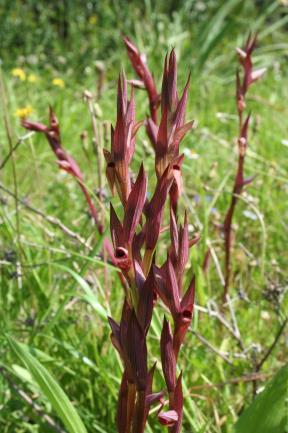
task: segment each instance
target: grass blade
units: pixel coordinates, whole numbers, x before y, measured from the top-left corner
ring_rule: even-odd
[[[9,336],[6,336],[9,344],[13,352],[21,361],[26,367],[31,374],[43,393],[47,398],[63,423],[69,433],[88,433],[76,410],[65,393],[46,368],[19,343]]]

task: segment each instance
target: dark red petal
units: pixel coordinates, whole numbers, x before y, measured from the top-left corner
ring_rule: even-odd
[[[256,176],[256,175],[252,176],[251,176],[244,179],[242,185],[245,186],[250,185],[248,184],[252,183]]]
[[[181,429],[183,414],[183,401],[182,380],[182,372],[181,372],[178,378],[176,386],[174,393],[174,400],[173,409],[177,412],[178,416],[178,420],[177,421],[171,429],[171,433],[180,433]]]
[[[110,230],[113,244],[115,249],[119,247],[125,247],[125,238],[123,228],[121,223],[116,213],[112,204],[110,204]]]
[[[201,238],[202,237],[198,234],[197,234],[190,240],[189,241],[189,248],[190,248],[198,243]]]
[[[147,381],[146,394],[151,394],[152,392],[152,388],[154,375],[156,368],[157,363],[156,361],[150,369],[148,373]]]
[[[170,325],[168,321],[164,318],[163,326],[162,330],[160,343],[161,351],[161,358],[162,368],[165,380],[167,386],[168,392],[173,392],[175,388],[176,384],[176,361],[174,352],[173,347],[173,338]]]
[[[130,39],[124,36],[123,40],[126,46],[130,60],[135,71],[138,76],[143,82],[149,97],[151,115],[154,121],[157,123],[157,117],[158,95],[153,77],[148,68],[140,53],[137,48]]]
[[[117,107],[117,119],[112,141],[111,148],[113,156],[113,160],[116,162],[120,161],[124,161],[127,163],[126,159],[128,158],[128,148],[131,142],[127,143],[127,139],[129,136],[129,131],[130,129],[130,138],[131,136],[133,121],[128,122],[126,117],[127,107],[127,92],[126,81],[123,70],[119,75],[118,84]]]
[[[132,245],[132,254],[135,260],[137,260],[138,262],[142,262],[141,249],[145,241],[145,224],[140,232],[135,234],[133,238]]]
[[[132,310],[129,305],[127,301],[126,296],[123,305],[120,323],[120,344],[122,352],[122,356],[124,365],[128,378],[129,382],[134,382],[134,373],[132,369],[131,363],[127,352],[127,348],[128,332],[129,322],[132,314]]]
[[[110,317],[108,317],[108,321],[111,328],[112,333],[111,338],[113,344],[117,351],[121,354],[122,352],[120,341],[120,326]]]
[[[147,334],[151,322],[153,310],[154,291],[156,290],[156,285],[154,277],[152,266],[146,280],[143,286],[139,291],[139,302],[137,314],[137,318],[140,325],[145,334]]]
[[[147,249],[153,250],[155,246],[159,236],[162,218],[164,207],[166,200],[168,192],[172,183],[173,179],[170,174],[171,172],[171,168],[172,167],[168,166],[161,177],[158,182],[153,196],[149,204],[147,211],[147,216],[146,239],[146,245]]]
[[[175,318],[175,322],[173,344],[174,352],[177,359],[179,351],[191,322],[193,314],[194,303],[195,291],[195,277],[193,277],[191,282],[181,302],[181,309],[178,314]]]
[[[180,285],[182,278],[183,273],[188,260],[189,254],[189,245],[188,230],[188,226],[187,213],[185,212],[184,224],[183,228],[181,227],[180,226],[179,235],[179,252],[178,257],[177,276],[178,284]]]
[[[140,169],[138,176],[134,185],[129,195],[127,203],[125,207],[125,212],[123,226],[125,237],[126,243],[131,244],[132,240],[141,217],[146,198],[147,186],[147,179],[144,168],[142,163]]]
[[[118,433],[126,433],[127,415],[127,411],[128,389],[128,382],[126,372],[124,371],[122,378],[121,384],[118,397],[117,414],[116,418],[117,424],[117,429]]]
[[[169,62],[168,81],[169,103],[169,107],[170,111],[174,111],[178,102],[177,87],[177,65],[175,51],[173,48],[172,50],[169,57]]]
[[[178,420],[178,415],[176,411],[174,410],[170,410],[166,412],[160,412],[158,415],[158,419],[160,423],[161,424],[165,426],[170,427],[174,426],[175,424]]]
[[[117,104],[117,118],[124,118],[127,108],[127,85],[125,75],[123,70],[122,70],[119,75],[118,82]]]
[[[131,40],[131,39],[124,35],[123,37],[122,35],[122,38],[126,46],[127,50],[128,50],[133,54],[136,56],[138,55],[138,50],[136,46],[135,46]]]
[[[187,102],[189,86],[190,82],[190,74],[189,74],[183,93],[176,110],[174,121],[177,129],[183,126],[185,119],[185,114]]]
[[[139,129],[143,124],[143,121],[137,121],[139,122],[135,122],[133,125],[132,132],[132,138],[136,138],[135,137]]]
[[[154,149],[155,151],[156,149],[157,143],[158,127],[153,121],[152,119],[148,118],[146,122],[146,131],[149,138]]]
[[[192,315],[194,306],[195,298],[195,277],[194,275],[187,290],[181,301],[181,308],[182,312],[189,311],[190,311],[191,315]]]
[[[172,262],[176,265],[177,260],[178,256],[179,246],[179,240],[178,229],[175,214],[171,206],[170,208],[170,227],[171,249],[171,258]]]
[[[241,83],[239,70],[237,70],[236,73],[236,92],[237,100],[241,99],[243,96],[243,92]]]
[[[105,160],[107,164],[108,165],[112,163],[113,163],[113,159],[111,154],[107,149],[103,149],[103,153]]]
[[[179,146],[182,140],[189,130],[191,130],[194,124],[194,120],[193,120],[189,122],[180,127],[175,131],[173,139],[173,145],[176,151],[177,150],[179,149]]]
[[[127,106],[127,110],[125,114],[125,120],[127,123],[134,122],[135,120],[135,100],[134,89],[132,85],[131,92],[131,96]]]
[[[125,343],[126,351],[131,367],[134,378],[136,384],[137,390],[142,391],[146,391],[146,384],[148,372],[147,369],[147,352],[146,341],[144,333],[141,328],[139,324],[134,311],[132,311],[129,320],[127,330],[127,337]]]
[[[139,262],[138,261],[134,259],[134,264],[135,280],[136,286],[140,292],[140,289],[141,291],[145,282],[146,281],[145,276]]]
[[[119,340],[120,336],[120,326],[116,323],[118,322],[115,322],[113,318],[109,317],[108,316],[108,321],[112,331],[113,335]]]
[[[167,285],[166,281],[167,275],[167,264],[165,264],[162,269],[159,268],[155,265],[153,265],[154,279],[155,277],[156,286],[156,290],[159,296],[165,305],[169,308],[170,308],[170,304],[169,299],[167,293]]]
[[[242,127],[241,133],[241,137],[245,138],[247,140],[249,124],[251,116],[251,112],[250,111],[246,118]]]
[[[257,38],[257,34],[252,35],[252,33],[250,32],[247,38],[245,46],[245,50],[248,55],[251,55],[256,46]]]
[[[151,394],[147,394],[145,401],[145,405],[148,407],[150,407],[152,404],[157,403],[161,401],[164,395],[164,391],[162,391],[155,393]]]
[[[156,361],[149,371],[146,383],[146,388],[145,407],[145,414],[144,416],[145,420],[147,419],[149,412],[151,404],[155,401],[156,397],[156,395],[152,393],[152,388],[154,375],[156,367]],[[159,395],[159,400],[157,401],[161,400],[161,398]]]
[[[168,148],[168,124],[167,126],[168,120],[168,107],[165,105],[162,112],[162,115],[158,131],[157,138],[157,144],[155,149],[156,155],[159,158],[163,156],[167,152]]]
[[[169,303],[169,307],[172,314],[174,318],[176,315],[180,310],[180,304],[179,289],[177,279],[174,268],[172,262],[170,258],[168,258],[167,267],[168,273],[166,283],[167,285],[166,292],[168,299]]]
[[[164,110],[168,111],[169,105],[169,99],[168,80],[168,54],[166,54],[164,62],[163,73],[162,81],[161,98],[161,105],[162,115],[164,111]]]

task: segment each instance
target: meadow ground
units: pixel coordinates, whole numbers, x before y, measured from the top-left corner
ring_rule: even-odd
[[[184,372],[185,409],[184,432],[231,432],[240,412],[252,401],[256,388],[261,388],[287,360],[287,333],[283,332],[269,356],[265,357],[287,317],[288,139],[287,114],[288,86],[286,8],[272,10],[272,3],[257,16],[257,10],[233,10],[240,3],[233,1],[229,10],[222,8],[223,17],[210,16],[213,26],[190,28],[185,7],[171,15],[163,13],[156,16],[149,9],[141,24],[139,13],[126,22],[131,36],[147,54],[148,62],[160,87],[162,66],[166,49],[174,46],[178,56],[179,86],[183,87],[190,68],[192,72],[187,115],[196,125],[181,144],[187,159],[183,167],[185,191],[180,207],[187,209],[191,227],[201,234],[201,241],[190,257],[192,266],[197,276],[197,305],[190,336],[179,360]],[[33,59],[29,50],[9,56],[8,47],[3,52],[3,65],[1,73],[0,244],[1,285],[0,292],[0,373],[0,424],[2,433],[47,432],[60,431],[57,418],[33,378],[11,351],[7,341],[7,334],[28,345],[37,359],[52,373],[76,407],[88,431],[115,432],[114,417],[122,366],[110,343],[107,315],[120,318],[122,292],[113,266],[103,264],[99,256],[103,239],[97,234],[80,191],[73,179],[58,168],[53,154],[43,136],[27,133],[20,125],[21,110],[26,110],[31,118],[46,122],[50,103],[59,118],[64,146],[78,161],[107,227],[104,236],[108,235],[108,213],[111,197],[102,171],[101,179],[94,145],[91,118],[83,92],[88,89],[94,96],[97,123],[104,147],[110,147],[109,125],[116,120],[116,83],[121,64],[131,79],[134,75],[120,40],[120,27],[112,31],[113,20],[97,32],[98,16],[91,12],[87,18],[87,28],[100,39],[108,38],[112,45],[98,55],[91,50],[82,68],[66,52],[51,51],[52,58],[40,53]],[[226,306],[224,314],[230,326],[223,324],[215,312],[221,304],[224,249],[220,227],[230,200],[237,157],[235,139],[237,132],[234,77],[236,66],[235,47],[241,45],[247,33],[245,23],[251,11],[248,26],[259,30],[259,46],[255,54],[256,65],[267,67],[265,78],[251,89],[248,100],[252,113],[252,124],[245,170],[248,176],[257,175],[239,201],[234,221],[233,280],[231,287],[232,311]],[[140,130],[136,146],[135,167],[142,159],[149,174],[153,169],[153,153],[144,131]],[[161,304],[157,308],[148,344],[156,354],[163,316]],[[138,90],[136,94],[137,118],[143,119],[147,111],[145,92]],[[201,267],[208,243],[213,252],[207,276],[202,274]],[[23,392],[58,424],[53,427],[23,396]],[[152,414],[148,431],[162,431]],[[100,180],[104,186],[102,204],[96,195]],[[163,386],[160,374],[155,377],[159,389]],[[163,234],[163,255],[167,245]]]

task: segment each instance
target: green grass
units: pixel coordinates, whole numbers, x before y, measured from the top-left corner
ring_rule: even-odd
[[[59,423],[50,403],[10,349],[5,334],[27,344],[36,358],[51,372],[75,406],[89,432],[115,432],[114,420],[121,369],[121,364],[110,343],[105,311],[119,319],[121,307],[122,291],[113,269],[107,269],[107,280],[97,255],[101,248],[101,240],[89,218],[83,198],[73,179],[59,170],[54,157],[43,136],[28,135],[1,172],[0,184],[15,194],[27,204],[46,215],[55,217],[90,243],[91,251],[35,212],[18,203],[1,188],[0,229],[1,278],[0,301],[0,368],[6,373],[0,379],[0,424],[2,433],[51,432],[56,431],[19,396],[19,388],[34,399],[43,410]],[[242,359],[231,356],[242,351],[235,338],[218,320],[201,311],[196,312],[192,328],[219,350],[227,353],[232,365],[227,363],[191,333],[180,356],[180,366],[184,371],[186,401],[183,432],[231,432],[239,412],[252,400],[252,382],[234,381],[253,372],[253,362],[261,359],[273,341],[282,321],[287,314],[287,244],[288,132],[287,123],[288,71],[282,56],[287,47],[276,50],[276,42],[283,40],[281,32],[278,39],[270,35],[264,37],[256,56],[259,64],[268,66],[268,72],[262,82],[254,85],[250,94],[249,104],[252,110],[252,130],[246,164],[246,174],[258,176],[239,201],[235,221],[236,235],[233,257],[234,278],[231,293],[240,334],[248,355]],[[191,264],[198,274],[205,250],[205,241],[210,241],[220,266],[223,271],[223,241],[216,226],[222,223],[229,202],[236,162],[235,138],[237,129],[234,95],[235,47],[242,35],[229,40],[228,32],[210,53],[203,69],[193,69],[188,111],[188,117],[196,119],[196,127],[181,145],[187,155],[183,170],[185,190],[182,205],[188,209],[189,221],[202,235],[202,240],[191,256]],[[22,82],[14,78],[4,64],[3,76],[8,103],[7,112],[11,126],[13,145],[25,133],[14,114],[17,108],[29,105],[33,108],[32,118],[46,121],[48,103],[52,104],[60,120],[64,147],[78,160],[85,175],[85,181],[91,190],[97,187],[97,165],[92,144],[92,127],[87,107],[82,98],[83,90],[95,90],[95,75],[90,73],[78,82],[72,72],[25,65],[26,73],[30,71],[40,76],[37,83]],[[103,115],[98,121],[115,122],[116,79],[122,61],[129,78],[132,73],[123,47],[114,55],[113,62],[107,55],[107,77],[99,104]],[[221,301],[222,285],[213,259],[207,277],[198,276],[197,303],[203,307]],[[181,19],[175,35],[183,33],[185,42],[174,40],[179,58],[180,84],[184,85],[187,70],[198,56],[198,47],[189,40],[189,28]],[[261,370],[265,376],[275,373],[285,361],[285,341],[282,337]],[[153,160],[151,148],[142,130],[137,143],[135,164],[144,159],[145,169],[152,174]],[[159,305],[149,337],[151,351],[150,366],[159,356],[158,340],[164,311]],[[155,52],[158,36],[152,32],[147,47],[158,83],[165,51]],[[2,161],[9,151],[4,123],[1,118],[0,140]],[[144,93],[139,91],[137,95],[138,118],[143,118],[148,108]],[[85,156],[81,146],[80,133],[88,131],[88,148]],[[56,75],[65,80],[65,89],[56,88],[51,82]],[[162,431],[153,414],[150,418],[151,432]],[[155,389],[163,387],[159,363]],[[140,24],[137,20],[134,31],[139,34]],[[159,17],[158,23],[165,22],[167,15]],[[184,16],[186,10],[178,9],[178,16]],[[111,198],[107,187],[106,207]],[[231,316],[226,312],[227,321],[231,322]],[[162,40],[160,48],[168,44]],[[207,386],[220,383],[219,387]],[[237,297],[240,291],[244,299]]]

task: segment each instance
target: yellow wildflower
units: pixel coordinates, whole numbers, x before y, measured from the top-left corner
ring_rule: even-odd
[[[34,83],[38,81],[39,77],[36,75],[32,73],[30,74],[29,75],[27,79],[30,83]]]
[[[21,81],[25,81],[26,79],[26,75],[25,71],[21,68],[16,68],[12,69],[12,76],[19,78]]]
[[[93,15],[89,17],[89,24],[94,25],[97,23],[97,16],[95,15]]]
[[[34,111],[33,110],[32,107],[28,105],[28,106],[20,108],[18,108],[15,112],[15,116],[21,118],[25,118],[30,114]]]
[[[58,87],[63,88],[65,87],[65,83],[63,79],[59,78],[54,78],[52,81],[52,83],[53,85]]]

